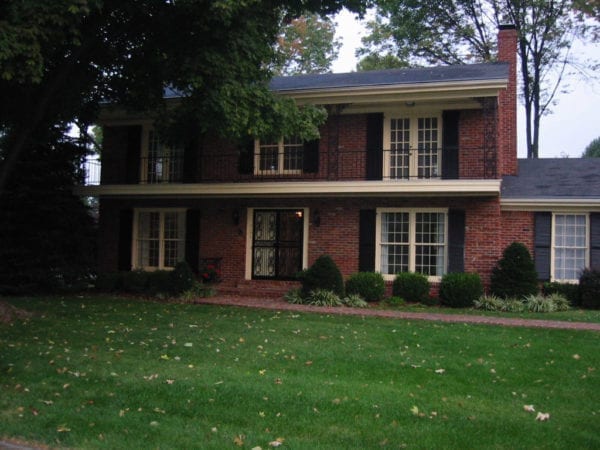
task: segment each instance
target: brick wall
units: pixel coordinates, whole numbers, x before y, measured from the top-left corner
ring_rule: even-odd
[[[517,31],[512,27],[501,27],[498,36],[498,61],[509,63],[509,80],[507,89],[501,91],[498,100],[498,121],[497,140],[500,157],[498,167],[498,171],[499,175],[516,175],[518,170],[517,163],[517,118],[516,114],[517,102],[517,84],[516,80],[517,48]]]
[[[529,211],[502,211],[502,236],[501,247],[502,251],[513,242],[521,242],[527,247],[533,257],[534,247],[534,213]]]

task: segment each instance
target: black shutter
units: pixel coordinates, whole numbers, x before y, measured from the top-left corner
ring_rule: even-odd
[[[132,266],[131,256],[132,252],[133,219],[133,210],[121,210],[119,213],[119,224],[118,247],[118,271],[130,271]]]
[[[461,210],[450,210],[448,214],[448,246],[449,250],[448,261],[448,272],[464,272],[464,259],[465,237],[465,212]]]
[[[242,174],[252,174],[254,171],[254,139],[250,139],[240,144],[239,149],[238,173]]]
[[[534,252],[535,266],[538,275],[538,279],[545,281],[550,280],[551,247],[552,225],[552,215],[548,212],[535,212]]]
[[[591,213],[590,216],[590,267],[596,269],[600,270],[600,213]]]
[[[128,184],[137,184],[141,180],[139,179],[141,164],[141,149],[142,127],[137,125],[127,127],[127,147],[126,170],[126,180]]]
[[[383,164],[383,113],[373,113],[367,115],[366,158],[366,167],[367,171],[366,176],[367,180],[382,180]]]
[[[459,175],[459,111],[444,111],[443,114],[442,159],[442,179],[458,179]]]
[[[199,139],[191,139],[184,148],[183,163],[183,183],[195,183],[199,181],[200,168],[198,163],[199,161]],[[178,179],[173,181],[179,181]]]
[[[303,160],[303,171],[306,173],[318,173],[319,169],[319,147],[320,139],[304,142],[303,153],[304,151]]]
[[[359,271],[364,272],[371,272],[375,270],[375,251],[376,229],[376,210],[360,210],[359,217]]]
[[[199,268],[199,253],[200,231],[200,210],[192,209],[186,212],[186,228],[185,251],[185,260],[188,264],[194,273],[198,274]]]

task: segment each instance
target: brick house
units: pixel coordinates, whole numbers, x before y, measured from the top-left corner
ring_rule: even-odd
[[[99,271],[108,272],[120,270],[169,268],[184,259],[197,271],[210,261],[220,265],[224,290],[286,289],[296,273],[323,254],[331,255],[345,277],[358,271],[379,271],[390,281],[397,272],[414,271],[426,274],[435,285],[445,273],[460,271],[478,272],[487,285],[492,269],[507,245],[516,240],[525,243],[534,255],[541,280],[576,280],[581,268],[600,264],[600,160],[517,160],[516,127],[516,30],[502,26],[498,35],[498,63],[274,78],[270,88],[280,95],[293,97],[298,102],[325,105],[329,114],[318,141],[303,142],[291,136],[268,142],[255,140],[242,147],[206,135],[182,149],[168,149],[159,142],[150,119],[106,108],[101,118],[104,134],[101,185],[82,189],[82,193],[100,197]]]

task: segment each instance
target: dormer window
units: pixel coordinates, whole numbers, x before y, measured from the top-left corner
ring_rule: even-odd
[[[304,143],[299,137],[287,137],[276,140],[255,140],[255,156],[254,171],[256,175],[281,175],[302,174],[304,163]]]
[[[396,114],[387,114],[384,121],[384,179],[435,178],[440,177],[442,165],[441,150],[442,135],[441,128],[441,116],[434,114],[414,114],[398,113]]]
[[[155,184],[160,183],[175,183],[182,182],[184,149],[180,147],[172,148],[165,145],[159,140],[158,133],[153,129],[149,129],[145,128],[142,143],[141,174],[141,183]]]

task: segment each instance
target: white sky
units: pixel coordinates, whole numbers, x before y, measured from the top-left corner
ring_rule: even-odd
[[[570,93],[566,94],[559,94],[557,98],[558,102],[553,109],[553,113],[542,118],[540,138],[540,149],[539,154],[540,158],[563,157],[579,157],[591,141],[600,136],[600,82],[592,83],[570,77],[568,81]],[[359,20],[355,19],[354,15],[345,10],[336,16],[335,20],[337,24],[336,37],[342,37],[342,46],[340,50],[338,59],[332,65],[333,72],[338,73],[355,71],[357,60],[355,56],[355,49],[361,46],[361,39],[366,33]],[[526,157],[525,130],[525,120],[524,107],[519,103],[518,120],[518,157]],[[589,45],[577,51],[576,56],[592,57],[600,61],[600,45]]]

